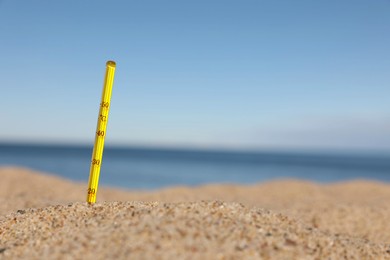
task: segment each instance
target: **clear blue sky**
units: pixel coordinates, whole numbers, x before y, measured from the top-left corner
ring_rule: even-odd
[[[227,0],[187,1],[48,1],[0,1],[0,76],[1,104],[0,141],[25,141],[93,144],[106,60],[116,60],[117,66],[106,143],[118,145],[184,146],[207,148],[270,149],[309,149],[390,150],[390,1],[386,0],[268,1],[231,1]]]

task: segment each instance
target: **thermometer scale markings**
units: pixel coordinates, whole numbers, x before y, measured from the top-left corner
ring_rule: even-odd
[[[108,61],[106,64],[106,71],[105,78],[102,95],[102,99],[100,105],[97,123],[94,148],[93,150],[91,163],[89,180],[87,196],[87,201],[90,205],[96,202],[96,195],[97,191],[100,172],[100,168],[102,160],[104,145],[104,139],[106,134],[106,130],[109,111],[111,95],[114,78],[115,69],[116,65],[114,61]]]

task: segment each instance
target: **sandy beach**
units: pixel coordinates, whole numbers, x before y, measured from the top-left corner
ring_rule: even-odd
[[[111,188],[99,187],[97,203],[92,206],[85,203],[86,184],[69,181],[52,175],[14,167],[0,167],[0,259],[390,259],[390,184],[361,180],[324,185],[298,180],[284,180],[255,184],[250,186],[228,185],[211,185],[196,187],[174,187],[151,192],[129,191]]]

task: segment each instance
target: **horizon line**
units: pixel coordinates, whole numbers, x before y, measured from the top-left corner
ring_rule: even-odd
[[[173,151],[188,151],[221,152],[244,153],[263,153],[286,154],[302,154],[325,155],[379,155],[390,156],[390,150],[382,149],[361,149],[347,148],[343,149],[337,148],[320,148],[284,147],[279,146],[277,147],[243,147],[221,146],[216,145],[214,146],[198,146],[192,145],[168,144],[129,143],[121,144],[115,142],[111,143],[106,143],[104,148],[111,149],[123,149]],[[14,146],[59,147],[75,147],[86,148],[88,147],[93,148],[93,142],[89,143],[84,141],[71,141],[71,142],[32,140],[0,140],[0,146]]]

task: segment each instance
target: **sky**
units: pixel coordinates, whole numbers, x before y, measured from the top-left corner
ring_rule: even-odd
[[[303,149],[320,150],[390,151],[390,0],[334,0],[320,1],[304,0],[234,1],[228,0],[168,1],[103,1],[97,0],[41,1],[0,0],[0,97],[1,103],[0,142],[19,142],[93,144],[106,61],[114,60],[117,65],[106,139],[106,144],[114,145],[271,150]]]

